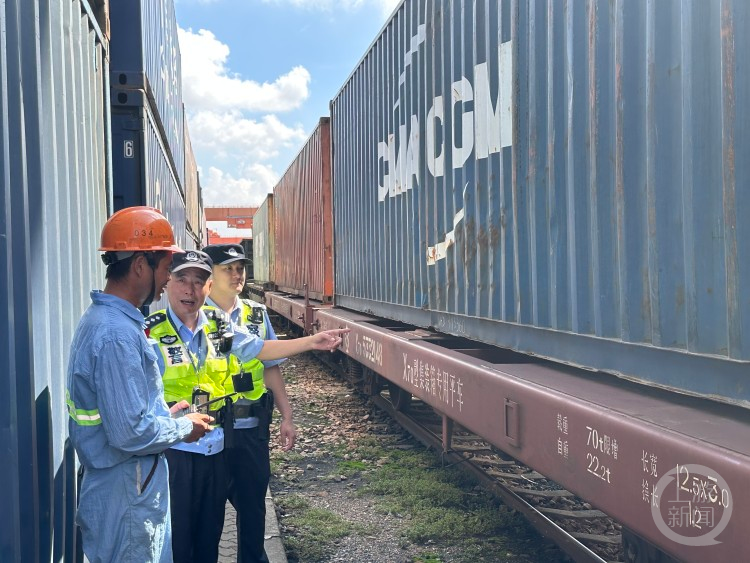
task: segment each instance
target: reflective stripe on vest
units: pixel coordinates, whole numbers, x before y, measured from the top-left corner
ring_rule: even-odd
[[[260,360],[254,359],[241,365],[239,361],[235,356],[231,356],[230,365],[230,373],[235,374],[240,373],[240,368],[246,373],[251,373],[254,387],[253,391],[240,393],[239,395],[244,398],[253,401],[258,400],[266,391],[263,375],[264,373],[264,366]],[[240,323],[244,326],[253,334],[265,340],[267,334],[263,312],[265,308],[261,305],[252,301],[243,299],[241,303]],[[230,376],[224,385],[228,393],[234,390],[233,383]]]
[[[162,376],[165,400],[167,403],[185,400],[192,403],[192,390],[196,386],[209,393],[210,399],[232,392],[224,389],[223,382],[228,372],[228,360],[224,357],[218,357],[212,339],[218,329],[215,321],[209,320],[202,329],[207,346],[207,356],[203,364],[197,370],[190,352],[182,341],[173,325],[166,316],[165,311],[160,311],[152,315],[165,314],[165,320],[150,327],[149,337],[157,342],[164,362],[165,370]],[[217,410],[223,406],[223,400],[210,405],[211,410]]]
[[[86,409],[76,409],[74,402],[71,399],[69,390],[66,390],[66,401],[68,413],[71,418],[76,423],[81,426],[91,426],[100,425],[102,422],[98,409],[84,410]]]

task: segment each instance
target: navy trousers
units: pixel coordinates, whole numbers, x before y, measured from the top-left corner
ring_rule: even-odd
[[[227,496],[226,458],[224,452],[208,456],[168,448],[166,453],[169,469],[170,501],[171,508],[173,563],[215,563],[218,559],[218,549],[223,529],[225,505]]]
[[[264,548],[265,520],[265,497],[270,477],[269,438],[259,438],[258,427],[250,429],[237,429],[233,430],[232,445],[225,449],[228,478],[228,498],[238,514],[236,522],[238,537],[238,563],[267,563],[268,559]]]

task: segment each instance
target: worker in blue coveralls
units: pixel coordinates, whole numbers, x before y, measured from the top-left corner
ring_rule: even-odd
[[[102,258],[107,267],[105,290],[91,292],[92,303],[82,317],[73,337],[68,368],[66,401],[70,418],[69,433],[84,471],[76,520],[81,529],[84,553],[90,562],[128,561],[168,563],[172,561],[168,468],[162,452],[176,443],[198,441],[210,428],[211,416],[194,412],[179,419],[172,418],[163,397],[163,389],[155,355],[143,332],[144,318],[139,309],[160,296],[169,279],[172,254],[182,251],[176,246],[170,224],[157,209],[135,206],[118,211],[104,225],[101,235]],[[176,405],[175,409],[186,407],[185,403]]]
[[[237,358],[232,365],[232,373],[243,371],[252,376],[252,390],[240,394],[233,404],[234,430],[231,444],[226,449],[228,476],[228,497],[237,512],[236,524],[238,532],[238,562],[268,562],[264,547],[265,509],[265,496],[270,478],[269,427],[274,404],[281,414],[280,439],[282,450],[287,451],[294,447],[296,436],[291,410],[279,364],[284,360],[240,362]],[[248,260],[240,244],[214,244],[203,248],[213,258],[213,285],[207,303],[227,313],[234,324],[242,326],[265,340],[277,340],[264,306],[251,300],[238,298],[245,284],[245,265]]]

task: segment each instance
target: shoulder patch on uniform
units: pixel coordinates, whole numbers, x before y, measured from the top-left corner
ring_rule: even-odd
[[[173,335],[165,335],[160,338],[160,343],[170,345],[176,343],[177,341],[177,337]]]
[[[226,322],[229,322],[229,316],[223,311],[217,308],[205,306],[203,310],[208,320],[218,320]]]
[[[158,311],[148,316],[145,320],[145,328],[149,329],[163,322],[167,319],[165,311]]]
[[[246,305],[252,308],[260,308],[264,310],[266,310],[266,306],[262,304],[246,298],[244,298],[240,300]]]

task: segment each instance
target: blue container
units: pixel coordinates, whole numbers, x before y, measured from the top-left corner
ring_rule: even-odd
[[[3,314],[0,344],[0,482],[4,483],[3,507],[0,513],[0,561],[76,561],[75,516],[77,459],[67,436],[68,418],[65,402],[66,372],[71,339],[79,318],[90,302],[89,290],[104,285],[104,270],[98,251],[100,230],[107,217],[109,188],[109,150],[107,92],[107,48],[91,6],[84,0],[57,2],[33,0],[8,0],[0,8],[0,49],[3,53],[0,80],[3,126],[0,130],[0,177],[4,178],[0,190],[0,305]]]
[[[189,135],[187,123],[185,119],[184,128],[184,148],[185,152],[184,161],[185,166],[184,181],[184,187],[186,206],[186,219],[188,230],[196,240],[200,241],[204,229],[202,196],[202,191],[199,178],[198,168]],[[183,117],[185,113],[183,110]]]
[[[750,108],[750,2],[682,0],[590,2],[541,0],[453,1],[407,0],[400,5],[332,103],[333,165],[337,304],[544,357],[690,393],[750,405],[750,221]]]
[[[169,160],[167,144],[157,127],[155,114],[146,94],[142,90],[113,89],[111,93],[114,210],[137,205],[145,205],[157,208],[166,216],[173,228],[177,244],[182,248],[196,248],[195,238],[188,233],[185,201],[179,183]],[[152,305],[152,311],[166,306],[166,298]]]
[[[111,34],[111,82],[114,87],[146,90],[153,108],[157,127],[167,141],[168,155],[181,189],[184,189],[184,145],[181,62],[176,19],[173,0],[121,0],[110,2]]]

